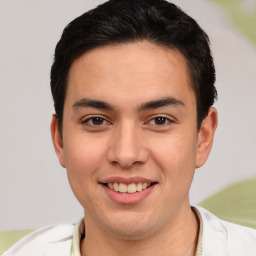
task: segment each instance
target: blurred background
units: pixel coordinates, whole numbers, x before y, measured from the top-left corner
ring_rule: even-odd
[[[53,0],[38,1],[30,0],[0,0],[0,164],[0,230],[15,229],[32,229],[53,224],[74,223],[83,216],[83,210],[73,195],[68,183],[65,169],[60,167],[51,142],[50,129],[51,116],[54,111],[49,82],[49,75],[55,46],[61,35],[63,29],[71,20],[104,1],[96,0]],[[209,35],[217,73],[217,80],[216,85],[219,96],[218,101],[215,105],[219,113],[219,123],[212,152],[206,164],[196,171],[190,194],[191,204],[196,204],[231,184],[238,181],[256,177],[256,28],[256,0],[178,0],[173,2],[177,4],[186,12],[194,18]]]

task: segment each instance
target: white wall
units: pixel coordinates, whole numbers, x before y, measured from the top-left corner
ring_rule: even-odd
[[[36,1],[32,0],[0,0],[0,164],[0,230],[26,228],[36,228],[42,226],[67,222],[75,222],[82,216],[83,210],[74,197],[68,184],[65,170],[60,167],[51,144],[49,125],[53,111],[53,103],[51,97],[49,81],[49,75],[54,48],[65,25],[74,18],[103,1],[95,0],[53,0]],[[233,28],[218,9],[202,0],[179,0],[178,3],[194,17],[195,17],[210,36],[217,69],[217,87],[219,91],[219,100],[216,106],[219,111],[219,125],[213,150],[208,163],[202,168],[196,171],[195,178],[191,193],[191,199],[193,203],[198,202],[234,181],[244,178],[256,176],[256,100],[256,49]]]

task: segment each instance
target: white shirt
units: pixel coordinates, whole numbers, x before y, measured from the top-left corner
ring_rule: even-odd
[[[197,248],[196,256],[256,256],[256,230],[227,222],[219,219],[208,211],[198,206],[195,209],[200,220],[200,231]],[[82,218],[76,225],[65,225],[49,227],[38,230],[23,238],[7,251],[1,255],[3,256],[59,256],[81,256],[80,251],[80,241],[85,232],[84,222]]]

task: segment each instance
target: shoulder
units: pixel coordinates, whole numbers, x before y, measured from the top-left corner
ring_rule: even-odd
[[[208,253],[202,255],[223,255],[238,256],[243,255],[252,256],[256,256],[256,230],[251,228],[246,227],[232,223],[224,221],[218,218],[214,215],[205,209],[197,206],[195,207],[198,211],[200,215],[202,222],[203,229],[202,242],[203,251]],[[215,254],[217,249],[218,253]]]
[[[256,256],[256,230],[251,228],[232,223],[224,221],[221,221],[222,225],[226,228],[228,236],[228,241],[229,251],[231,255],[241,255]]]
[[[30,256],[34,255],[41,256],[54,256],[59,255],[68,256],[70,255],[71,245],[73,235],[74,225],[62,225],[58,226],[55,226],[43,228],[36,231],[23,238],[19,241],[1,256],[24,256],[22,255]]]

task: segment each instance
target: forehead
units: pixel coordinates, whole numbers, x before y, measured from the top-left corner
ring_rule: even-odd
[[[142,96],[151,100],[154,95],[161,97],[165,97],[168,93],[177,95],[168,95],[171,96],[182,96],[186,91],[194,96],[191,87],[186,60],[182,54],[177,50],[161,46],[145,41],[141,42],[131,43],[117,45],[113,45],[96,48],[86,53],[74,61],[70,69],[68,82],[67,95],[73,98],[82,97],[88,97],[92,92],[94,97],[98,97],[102,100],[104,97],[109,100],[109,95],[119,98],[128,102],[131,98],[140,100]]]

